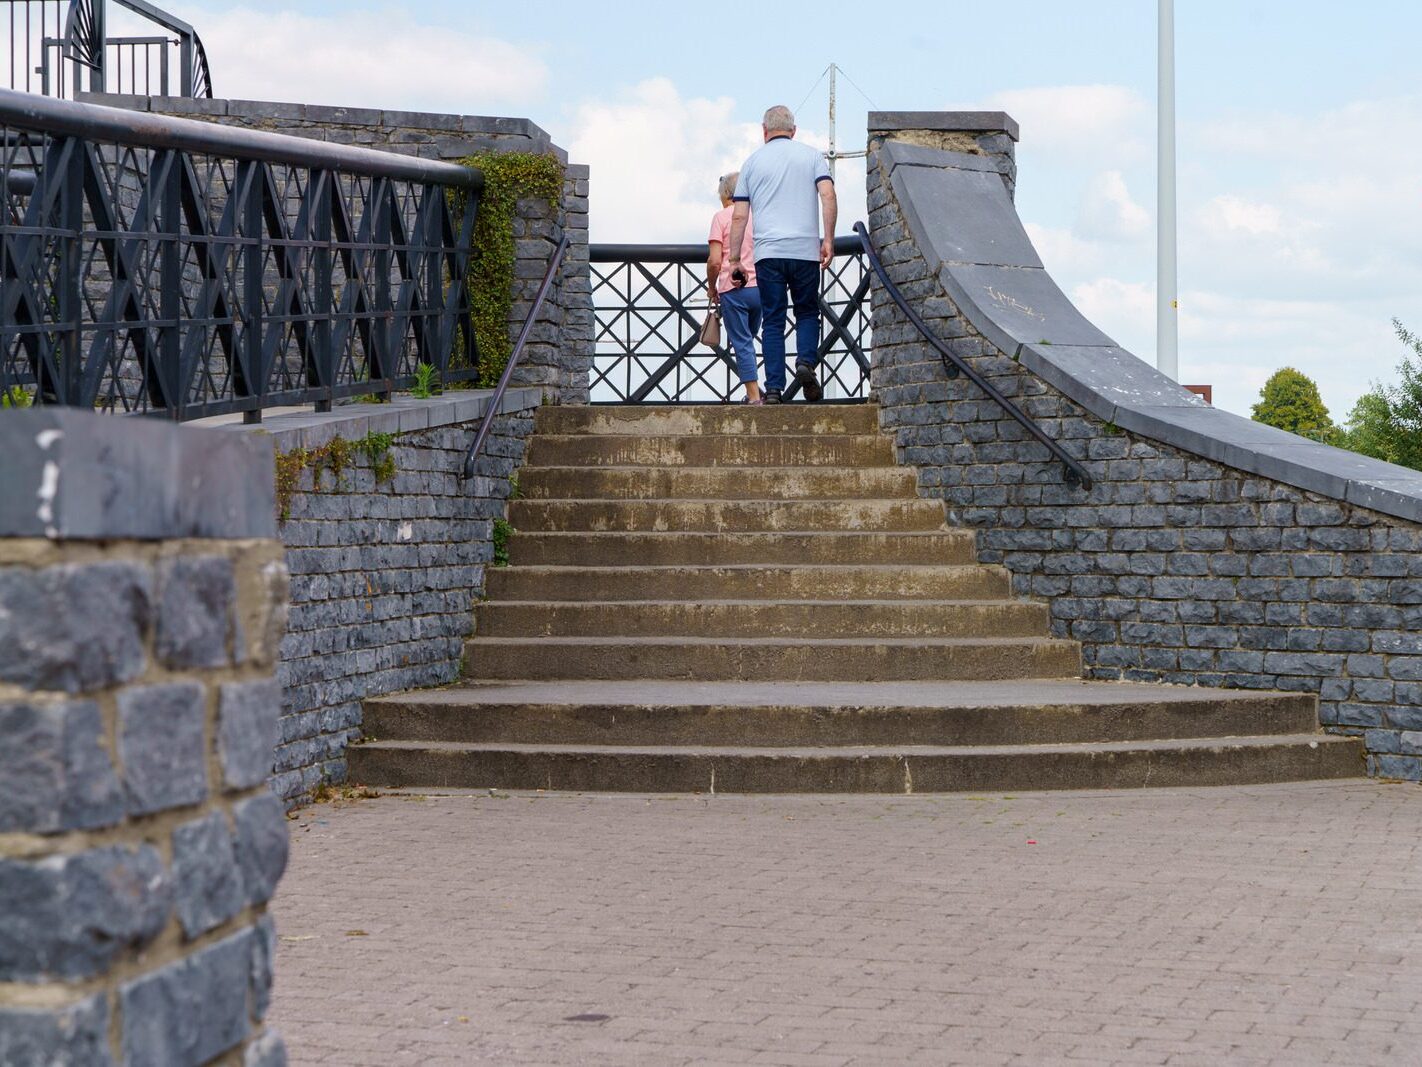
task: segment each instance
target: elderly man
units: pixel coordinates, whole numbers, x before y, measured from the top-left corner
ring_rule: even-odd
[[[764,143],[745,163],[736,186],[728,252],[733,273],[738,270],[742,236],[750,213],[755,217],[754,265],[763,307],[762,349],[766,373],[765,404],[780,402],[786,379],[784,340],[788,292],[796,317],[796,377],[807,400],[818,401],[824,393],[815,372],[819,345],[819,271],[832,260],[837,208],[835,191],[824,156],[816,150],[793,140],[797,127],[790,109],[779,105],[766,110],[762,125]]]

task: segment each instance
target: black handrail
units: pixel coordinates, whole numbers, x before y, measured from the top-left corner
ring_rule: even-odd
[[[621,262],[629,260],[639,260],[644,262],[687,263],[704,263],[707,257],[707,242],[693,244],[611,244],[607,243],[591,244],[589,248],[589,262]],[[833,253],[837,256],[857,254],[860,250],[860,243],[851,236],[835,237]]]
[[[465,479],[471,476],[477,459],[497,417],[504,393],[515,370],[528,336],[543,304],[564,257],[570,246],[570,239],[564,236],[553,253],[547,270],[518,336],[478,431],[466,454],[462,475]]]
[[[956,377],[959,372],[964,374],[989,396],[996,404],[1050,451],[1053,457],[1064,465],[1066,484],[1079,486],[1087,492],[1092,488],[1092,480],[1085,468],[1052,439],[1031,419],[976,371],[969,362],[957,355],[937,337],[907,303],[896,285],[889,279],[863,222],[856,222],[853,228],[858,235],[864,252],[877,276],[892,299],[923,338],[937,350],[942,359],[949,377]]]

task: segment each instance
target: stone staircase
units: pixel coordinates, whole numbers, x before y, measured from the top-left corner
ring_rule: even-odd
[[[1046,604],[1011,599],[1007,571],[976,563],[972,531],[945,528],[942,503],[917,498],[913,471],[899,467],[872,405],[788,405],[777,407],[557,407],[541,409],[521,477],[522,498],[510,504],[512,566],[492,570],[466,653],[465,685],[366,700],[366,742],[349,750],[351,779],[379,786],[702,792],[926,792],[1228,784],[1359,776],[1364,764],[1357,740],[1319,733],[1314,696],[1081,681],[1078,645],[1049,636]]]

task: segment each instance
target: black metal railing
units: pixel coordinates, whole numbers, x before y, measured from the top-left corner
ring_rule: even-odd
[[[340,399],[410,388],[426,363],[445,384],[476,379],[478,360],[467,289],[474,216],[483,182],[480,172],[453,164],[157,115],[76,103],[0,89],[0,396],[10,403],[56,404],[158,414],[177,420],[241,411],[250,422],[271,405],[314,404],[321,411]]]
[[[590,392],[593,403],[674,403],[730,401],[740,390],[734,355],[723,345],[711,351],[699,342],[699,332],[706,309],[706,245],[595,244],[590,247],[591,279],[595,317],[594,348]],[[835,240],[835,260],[821,274],[820,310],[822,319],[818,366],[826,399],[863,399],[868,391],[871,339],[866,296],[870,279],[857,238],[846,237]],[[787,324],[787,356],[794,360],[793,314]],[[784,399],[793,400],[799,389],[792,376]]]
[[[970,362],[956,354],[936,336],[907,302],[898,287],[888,276],[866,228],[863,223],[855,223],[853,227],[872,270],[890,297],[916,330],[939,354],[949,378],[957,378],[960,373],[967,377],[1033,438],[1046,447],[1055,460],[1063,463],[1065,482],[1088,491],[1092,488],[1092,479],[1084,467],[1041,429],[1039,425],[1023,412],[975,369]]]
[[[0,87],[68,99],[82,92],[106,92],[140,95],[211,97],[211,77],[205,50],[194,27],[144,0],[112,0],[119,6],[139,16],[147,27],[163,32],[111,36],[107,35],[107,0],[0,0],[10,51],[10,64]]]
[[[461,474],[466,479],[473,474],[477,460],[497,418],[505,392],[517,368],[525,345],[570,246],[570,239],[564,236],[556,248],[498,382],[477,432],[467,451]]]

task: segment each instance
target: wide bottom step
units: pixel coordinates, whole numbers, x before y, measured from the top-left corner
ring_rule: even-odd
[[[355,782],[391,787],[527,789],[582,792],[711,793],[930,793],[1228,785],[1355,777],[1363,773],[1362,750],[1357,739],[1312,734],[1100,744],[942,747],[756,749],[746,748],[567,746],[378,741],[349,749],[350,775]]]

